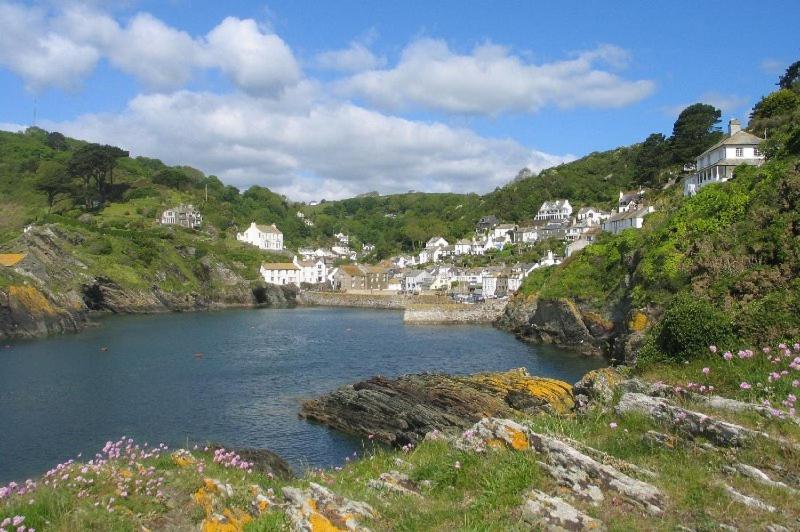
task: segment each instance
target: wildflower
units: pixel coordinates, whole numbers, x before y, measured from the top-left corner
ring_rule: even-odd
[[[716,353],[718,350],[717,346],[713,345],[709,346],[710,353]]]
[[[733,356],[733,355],[730,351],[726,351],[723,355],[724,360],[728,361],[732,360]]]
[[[612,429],[616,429],[618,425],[616,422],[611,422],[610,424],[609,422],[609,427]]]
[[[461,467],[460,461],[456,461],[454,465],[455,470],[456,469],[460,469]]]
[[[708,375],[710,372],[710,368],[708,367],[704,367],[703,369],[702,367],[702,372],[704,375]]]
[[[743,390],[751,389],[752,386],[749,383],[745,382],[741,382],[740,384],[740,388]]]
[[[12,525],[16,527],[20,525],[24,522],[25,518],[26,517],[19,515],[17,515],[13,517],[12,521]]]
[[[763,347],[762,349],[763,353],[767,354],[771,352],[771,349],[768,347]]]
[[[369,440],[373,440],[374,438],[374,434],[369,434],[368,437]]]
[[[792,381],[792,387],[796,388],[800,388],[800,379],[796,379]]]

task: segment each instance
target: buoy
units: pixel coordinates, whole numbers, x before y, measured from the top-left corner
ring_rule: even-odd
[[[203,357],[203,353],[202,352],[198,352],[194,354],[195,359],[196,358],[201,358]]]
[[[104,346],[100,348],[101,353],[102,352],[107,352],[109,348]]]

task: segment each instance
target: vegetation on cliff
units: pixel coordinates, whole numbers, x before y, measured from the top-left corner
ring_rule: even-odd
[[[704,187],[696,196],[685,198],[673,187],[651,198],[658,212],[649,216],[642,231],[626,231],[617,236],[605,235],[558,267],[533,273],[523,285],[522,293],[546,299],[565,298],[575,301],[585,311],[598,311],[617,322],[621,333],[635,332],[626,323],[639,314],[646,318],[648,332],[640,359],[684,358],[704,354],[709,341],[727,349],[737,349],[744,345],[788,340],[800,335],[800,202],[800,151],[795,140],[800,102],[787,96],[784,89],[765,97],[754,109],[751,127],[766,120],[777,126],[766,143],[770,148],[768,161],[761,167],[739,167],[730,182]]]

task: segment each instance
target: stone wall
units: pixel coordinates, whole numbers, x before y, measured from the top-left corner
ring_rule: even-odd
[[[297,297],[298,304],[312,306],[349,307],[402,310],[412,305],[419,304],[434,304],[445,300],[443,296],[431,295],[408,295],[373,293],[325,292],[307,291],[300,293]]]
[[[442,303],[438,304],[415,304],[408,307],[404,310],[404,322],[411,324],[421,324],[428,323],[443,324],[476,323],[493,323],[501,316],[506,305],[506,300],[495,300],[477,304]]]

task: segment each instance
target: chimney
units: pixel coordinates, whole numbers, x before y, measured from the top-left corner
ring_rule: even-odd
[[[729,122],[729,135],[733,135],[741,131],[741,126],[738,120],[736,119],[731,119]]]

